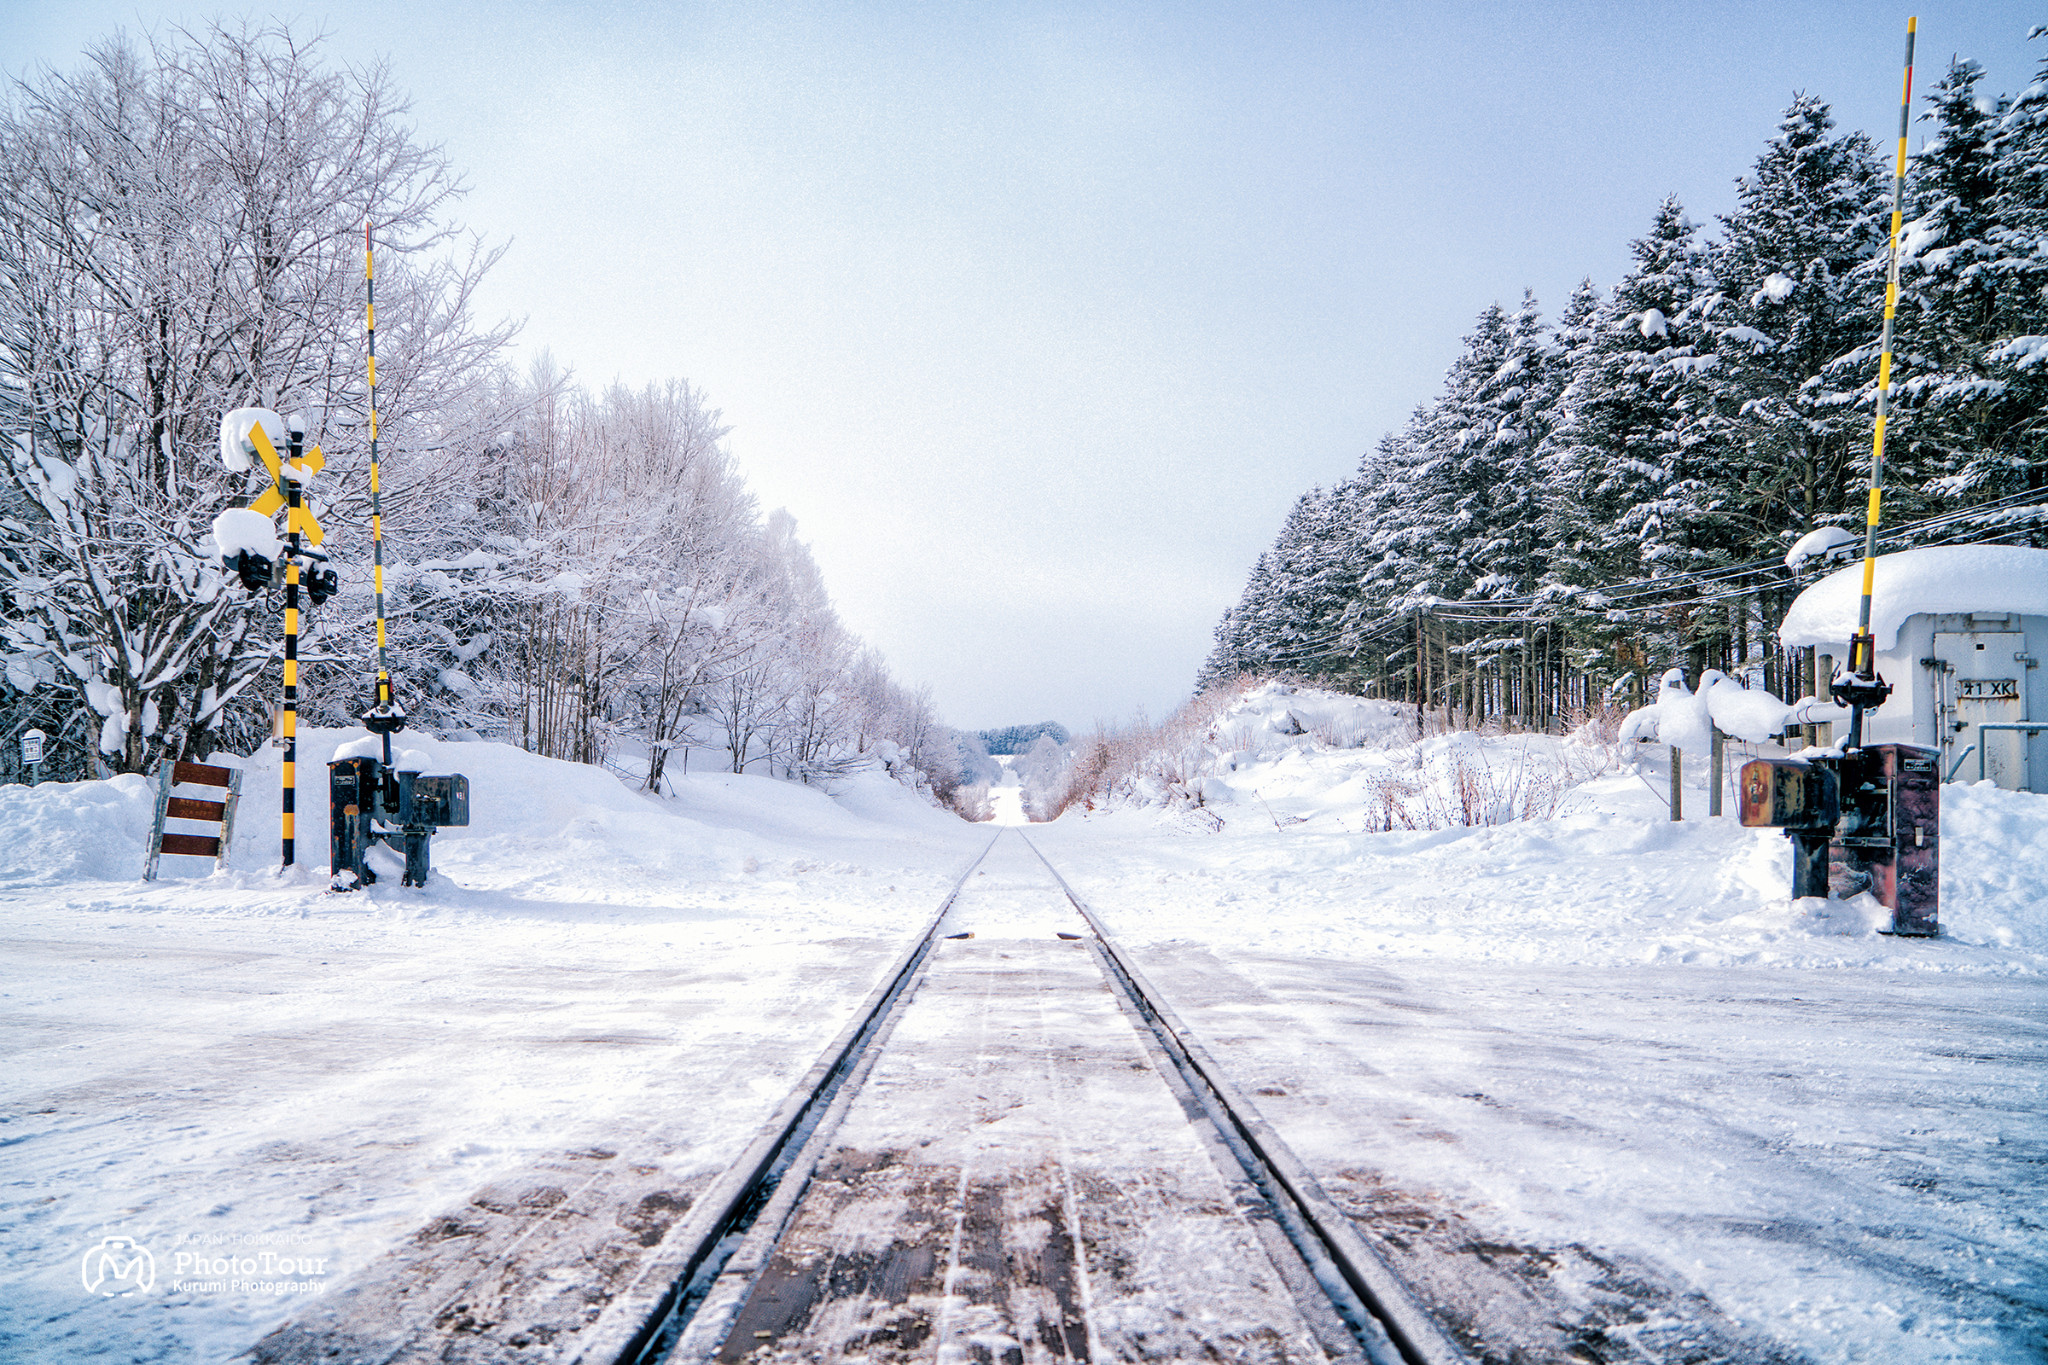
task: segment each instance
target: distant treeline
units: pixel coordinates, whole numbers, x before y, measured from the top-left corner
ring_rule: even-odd
[[[1041,737],[1049,737],[1057,744],[1064,746],[1070,742],[1070,731],[1056,722],[1047,721],[1032,724],[980,731],[978,735],[990,755],[1020,755]]]

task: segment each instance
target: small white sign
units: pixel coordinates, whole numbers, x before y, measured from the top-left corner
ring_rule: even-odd
[[[39,765],[43,760],[43,750],[47,735],[39,729],[30,729],[21,736],[23,761],[24,765]]]

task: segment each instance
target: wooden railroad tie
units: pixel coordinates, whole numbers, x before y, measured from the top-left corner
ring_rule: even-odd
[[[228,866],[234,819],[243,773],[237,768],[181,761],[159,764],[157,798],[144,880],[156,880],[160,857],[164,854],[214,858],[216,869]],[[200,834],[165,832],[166,820],[201,822],[214,826],[214,833]],[[217,800],[172,795],[173,789],[181,785],[215,789],[222,794]]]

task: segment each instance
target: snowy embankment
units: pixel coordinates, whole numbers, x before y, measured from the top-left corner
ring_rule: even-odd
[[[1153,758],[1117,798],[1030,831],[1341,1203],[1400,1228],[1397,1262],[1443,1302],[1499,1273],[1494,1343],[1541,1343],[1560,1324],[1589,1324],[1604,1359],[1689,1359],[1686,1331],[1710,1321],[1782,1348],[1745,1358],[1925,1365],[2032,1361],[2048,1346],[2048,1255],[2039,1220],[2048,1180],[2048,798],[1956,783],[1942,789],[1941,939],[1893,939],[1875,903],[1790,899],[1790,845],[1778,831],[1739,828],[1731,789],[1722,819],[1706,818],[1705,764],[1687,764],[1683,822],[1670,821],[1663,746],[1604,746],[1556,738],[1443,734],[1413,739],[1414,712],[1327,694],[1261,689],[1242,698],[1191,744]],[[1751,749],[1729,745],[1729,780]]]
[[[2048,798],[1959,783],[1943,788],[1942,941],[1934,951],[1877,932],[1889,919],[1868,896],[1845,902],[1790,899],[1790,844],[1779,831],[1742,829],[1735,821],[1734,777],[1746,758],[1782,749],[1730,742],[1725,762],[1724,816],[1709,820],[1706,763],[1687,764],[1682,822],[1669,820],[1669,758],[1661,745],[1604,744],[1590,738],[1451,732],[1415,739],[1413,708],[1275,684],[1253,690],[1221,713],[1197,741],[1143,764],[1117,796],[1093,812],[1074,809],[1042,836],[1104,876],[1170,880],[1176,895],[1158,920],[1127,906],[1119,930],[1157,939],[1226,926],[1235,941],[1252,947],[1588,966],[1663,962],[1814,967],[1860,965],[1916,970],[2048,974],[2048,821]]]
[[[378,852],[383,880],[363,893],[327,895],[325,756],[353,732],[314,732],[300,738],[298,869],[278,873],[280,751],[267,748],[249,762],[231,869],[166,857],[158,883],[140,881],[154,792],[143,778],[0,789],[0,1009],[9,1058],[0,1087],[0,1359],[229,1359],[298,1307],[307,1285],[330,1288],[509,1168],[584,1145],[659,1147],[678,1176],[719,1170],[835,1032],[985,836],[878,773],[819,790],[752,776],[691,775],[670,800],[646,797],[599,769],[538,758],[507,746],[402,737],[440,769],[470,776],[473,824],[435,836],[435,878],[425,890],[399,888],[397,857]],[[80,1259],[109,1235],[128,1235],[155,1252],[158,1282],[146,1302],[84,1293]],[[318,1264],[318,1270],[227,1289],[176,1260],[234,1250]]]

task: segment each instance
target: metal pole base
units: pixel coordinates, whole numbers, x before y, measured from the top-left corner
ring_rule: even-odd
[[[1810,833],[1788,830],[1787,835],[1793,841],[1794,857],[1792,880],[1792,895],[1796,898],[1814,897],[1825,898],[1829,896],[1830,832]]]
[[[404,831],[405,870],[401,884],[405,886],[425,887],[430,871],[430,844],[432,831],[430,827],[409,826]]]

